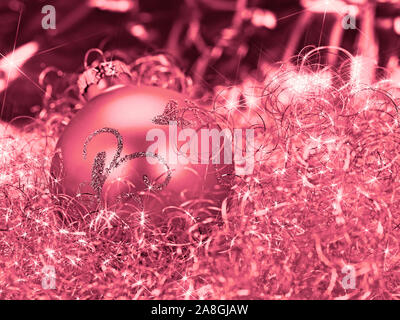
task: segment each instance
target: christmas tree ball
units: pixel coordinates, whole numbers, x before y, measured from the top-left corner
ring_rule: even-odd
[[[190,103],[185,96],[174,91],[156,87],[121,85],[110,88],[90,100],[76,115],[65,129],[58,142],[51,169],[52,182],[50,187],[56,195],[65,195],[78,198],[83,195],[97,195],[105,205],[110,206],[126,199],[131,195],[136,199],[140,195],[145,206],[147,199],[157,198],[161,208],[170,205],[178,205],[184,200],[206,197],[218,203],[229,194],[229,186],[221,182],[221,177],[230,176],[233,171],[233,163],[225,163],[222,139],[218,142],[220,157],[219,163],[213,163],[212,156],[214,156],[211,136],[205,145],[200,133],[201,129],[210,128],[210,123],[206,124],[200,118],[204,119],[204,114],[200,117],[201,109]],[[209,159],[205,159],[203,147],[208,143]]]

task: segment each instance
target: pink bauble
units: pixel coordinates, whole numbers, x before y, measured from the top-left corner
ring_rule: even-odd
[[[170,140],[173,128],[168,121],[176,119],[176,135],[185,129],[192,129],[199,133],[197,138],[199,149],[201,144],[200,128],[216,127],[210,114],[207,126],[199,120],[199,114],[205,119],[203,110],[188,102],[187,98],[181,94],[170,90],[154,87],[138,87],[129,85],[113,87],[90,100],[83,109],[79,111],[66,128],[59,140],[56,154],[53,160],[51,171],[53,192],[57,195],[67,195],[78,199],[84,195],[98,195],[99,201],[109,207],[126,200],[132,194],[136,200],[139,195],[144,206],[153,210],[160,210],[167,205],[178,205],[184,201],[201,197],[206,197],[218,204],[228,195],[229,185],[220,182],[233,173],[233,165],[228,163],[213,164],[211,158],[209,163],[201,163],[201,149],[198,153],[198,163],[194,163],[189,152],[183,155],[181,147],[190,140],[182,141]],[[165,134],[165,144],[155,138],[151,140],[152,133]],[[174,112],[167,108],[171,105],[177,107],[182,112]],[[223,153],[223,144],[219,142],[221,147],[219,152]],[[186,157],[187,163],[182,163],[182,157]],[[186,111],[182,111],[185,106],[189,106]],[[225,161],[221,154],[221,162]],[[160,147],[155,149],[155,143]],[[212,145],[209,149],[211,155]],[[178,113],[180,118],[176,118]]]

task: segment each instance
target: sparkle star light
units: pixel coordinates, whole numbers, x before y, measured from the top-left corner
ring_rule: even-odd
[[[139,197],[149,197],[156,203],[164,203],[164,195],[153,191],[157,184],[147,184],[136,197],[129,193],[114,206],[99,202],[81,186],[77,195],[61,193],[56,198],[48,182],[61,186],[62,178],[51,179],[50,170],[57,140],[65,129],[87,105],[85,99],[66,99],[81,92],[75,80],[85,67],[81,61],[86,51],[78,49],[65,60],[78,68],[70,72],[51,67],[57,79],[38,77],[40,84],[51,92],[66,81],[68,90],[44,100],[28,125],[15,128],[13,122],[0,124],[0,266],[1,299],[389,299],[397,299],[400,293],[399,258],[399,202],[400,178],[398,103],[400,96],[396,82],[387,73],[382,73],[382,80],[371,74],[373,70],[365,67],[364,58],[373,56],[356,44],[352,53],[337,46],[338,60],[322,60],[330,45],[320,47],[317,39],[313,48],[300,52],[295,48],[287,59],[271,66],[263,60],[274,43],[268,41],[268,50],[251,46],[258,33],[267,39],[274,32],[280,32],[282,19],[290,19],[289,15],[270,13],[265,9],[255,10],[244,0],[230,3],[204,0],[200,8],[190,6],[186,17],[174,16],[167,48],[175,48],[174,41],[178,41],[177,64],[164,53],[134,55],[127,49],[112,50],[113,40],[102,39],[94,51],[101,51],[111,62],[121,57],[127,60],[133,85],[159,86],[155,89],[188,92],[210,107],[210,118],[223,128],[253,128],[256,148],[254,170],[246,176],[234,175],[228,191],[212,190],[224,195],[218,203],[208,193],[196,192],[194,199],[184,190],[179,189],[173,196],[174,202],[160,207],[142,205]],[[30,42],[1,57],[2,78],[14,81],[23,74],[23,66],[31,57],[46,53],[46,60],[56,55],[58,48],[77,45],[60,37],[62,44],[39,52],[39,42]],[[116,39],[136,49],[141,40],[146,48],[154,46],[149,35],[164,36],[156,27],[153,12],[134,12],[123,17],[126,34]],[[311,5],[289,14],[318,16],[319,25],[308,32],[318,38],[324,13],[335,23],[343,11],[341,6],[356,6],[360,18],[368,15],[356,1],[321,1],[315,9]],[[124,141],[126,147],[136,140],[140,125],[132,126],[131,119],[137,119],[147,112],[148,100],[130,104],[126,102],[111,110],[104,118],[115,119],[133,134]],[[202,43],[204,31],[201,21],[212,10],[231,12],[235,16],[232,22],[224,20],[229,30],[218,30]],[[112,148],[96,148],[96,136],[88,148],[88,175],[90,184],[93,160],[100,151],[106,151],[105,168],[109,166],[118,141],[113,136],[101,135],[100,139],[109,137]],[[125,11],[127,1],[91,1],[89,6],[101,9],[101,13]],[[171,109],[163,113],[164,103],[158,112],[148,117],[164,124],[169,115],[183,124],[182,117]],[[124,175],[122,169],[109,179],[117,185],[133,188],[132,181]],[[82,143],[67,139],[77,150],[68,154],[83,162],[82,150],[87,134],[82,134]],[[77,133],[102,111],[103,105],[97,103],[93,114],[72,132]],[[343,268],[355,270],[355,286],[347,287]],[[365,44],[373,44],[372,35],[359,25],[353,33],[364,33]],[[43,270],[51,270],[56,288],[41,285],[51,280]],[[203,47],[198,58],[185,65],[191,59],[185,47],[191,52]],[[185,180],[190,191],[196,183],[194,178]],[[82,173],[82,167],[72,165],[71,173]],[[95,175],[101,183],[104,170],[95,171]],[[134,146],[126,151],[126,155],[141,151]],[[148,170],[138,170],[139,182]],[[291,32],[299,31],[294,20]],[[104,126],[87,131],[89,135]],[[250,55],[243,54],[248,44]],[[196,81],[187,80],[196,73]],[[5,81],[4,90],[12,89]],[[186,25],[190,35],[186,37]]]

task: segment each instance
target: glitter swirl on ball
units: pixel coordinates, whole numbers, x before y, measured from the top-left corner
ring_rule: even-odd
[[[94,137],[102,133],[109,133],[114,135],[117,139],[118,146],[115,154],[110,164],[106,169],[105,165],[106,153],[103,151],[98,153],[95,158],[93,163],[91,184],[94,190],[96,190],[97,194],[100,194],[107,177],[113,169],[117,168],[125,162],[138,158],[143,158],[151,157],[156,159],[165,166],[167,175],[162,184],[152,184],[147,175],[143,175],[143,180],[145,184],[149,189],[159,191],[166,187],[171,179],[171,171],[168,165],[163,158],[156,154],[149,152],[137,152],[127,155],[122,158],[120,158],[123,148],[123,139],[121,135],[117,130],[110,128],[103,128],[96,131],[86,138],[83,150],[83,156],[85,160],[87,156],[87,146]]]

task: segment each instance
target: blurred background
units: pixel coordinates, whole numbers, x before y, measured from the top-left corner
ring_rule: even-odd
[[[70,0],[66,1],[36,0],[0,0],[0,88],[1,118],[6,121],[22,115],[33,116],[43,102],[44,87],[39,78],[42,71],[51,65],[65,74],[76,75],[84,70],[83,62],[85,54],[90,48],[99,48],[104,51],[112,51],[114,57],[130,62],[144,55],[163,53],[170,55],[177,65],[199,85],[211,90],[218,85],[233,85],[249,77],[261,80],[269,66],[281,61],[296,63],[295,56],[318,46],[342,47],[354,55],[362,55],[374,60],[380,69],[400,83],[398,63],[400,44],[400,0],[302,0],[95,0]],[[46,5],[53,5],[56,10],[56,29],[42,29],[43,16],[42,7]],[[334,66],[341,62],[332,54],[320,57],[318,63]],[[347,16],[354,17],[354,26],[342,20]],[[374,77],[380,77],[379,71]]]

